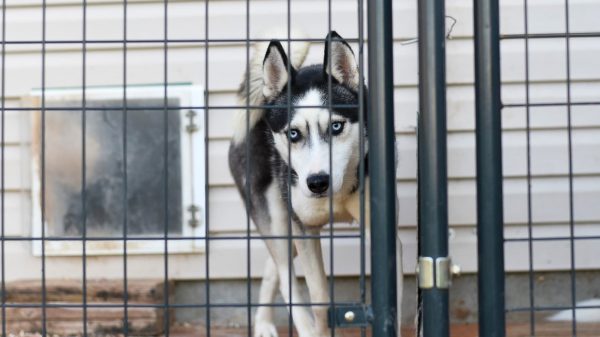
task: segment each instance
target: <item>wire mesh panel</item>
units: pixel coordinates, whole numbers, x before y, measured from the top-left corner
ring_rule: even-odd
[[[519,229],[506,224],[504,232],[507,265],[525,272],[525,278],[507,274],[507,318],[509,322],[522,322],[520,328],[508,332],[539,336],[554,334],[569,336],[591,336],[597,334],[600,317],[598,313],[598,264],[591,261],[590,256],[598,256],[598,222],[600,215],[597,211],[599,182],[596,161],[600,148],[594,139],[598,139],[597,118],[598,75],[592,58],[597,58],[596,45],[598,24],[587,15],[597,7],[597,3],[569,0],[543,3],[525,0],[516,5],[501,1],[501,47],[503,52],[502,71],[503,84],[502,89],[504,135],[504,176],[505,218],[508,223],[518,223]],[[510,149],[510,139],[518,138],[526,146],[520,154],[519,166],[506,162],[506,157],[515,158]],[[511,294],[509,290],[519,288],[518,294]],[[516,193],[525,197],[512,198]]]
[[[370,30],[374,48],[387,50],[370,82],[366,77],[366,1],[197,1],[3,0],[2,4],[1,125],[1,299],[2,334],[81,335],[189,335],[320,336],[340,334],[337,329],[350,327],[353,335],[367,336],[370,303],[368,257],[369,181],[388,197],[395,195],[391,53],[391,19]],[[384,198],[378,228],[393,234],[378,246],[390,252],[373,262],[388,283],[396,278],[393,268],[384,269],[377,265],[394,263],[396,235],[394,200]],[[387,105],[373,105],[383,119],[371,119],[385,129],[383,141],[367,141],[367,134],[381,134],[367,128],[368,97],[384,91]],[[368,145],[387,149],[378,156],[387,166],[367,162]],[[395,287],[388,289],[387,311],[395,312]],[[380,1],[373,12],[391,9],[391,1]],[[381,169],[387,177],[368,178],[372,169]],[[373,91],[366,85],[385,78]],[[386,322],[395,329],[396,320]]]

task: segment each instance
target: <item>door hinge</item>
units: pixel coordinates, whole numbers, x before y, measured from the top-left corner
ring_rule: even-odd
[[[186,131],[191,134],[196,132],[199,130],[199,126],[195,123],[195,118],[197,115],[197,113],[193,110],[188,110],[188,111],[185,116],[188,117],[189,121],[189,123],[186,127]]]
[[[337,306],[333,309],[329,308],[329,326],[332,327],[367,327],[372,320],[372,316],[373,316],[371,307],[366,305],[356,305],[350,306]]]
[[[198,212],[200,212],[200,208],[197,206],[193,204],[187,208],[187,210],[191,216],[189,221],[188,222],[189,226],[193,228],[195,228],[199,226],[199,218],[197,215]]]
[[[420,256],[418,260],[417,268],[416,272],[418,276],[418,284],[420,289],[430,289],[435,288],[444,289],[448,289],[452,282],[452,276],[458,276],[460,273],[460,266],[451,263],[451,259],[448,257],[439,257],[435,258],[435,264],[433,257],[426,257]]]

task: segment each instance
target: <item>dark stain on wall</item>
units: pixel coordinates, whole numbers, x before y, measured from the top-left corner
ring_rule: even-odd
[[[180,110],[153,110],[135,109],[126,111],[126,126],[121,100],[109,101],[87,101],[85,134],[82,133],[82,110],[46,111],[46,131],[45,182],[46,214],[50,235],[61,235],[78,236],[82,234],[84,222],[89,236],[122,236],[126,220],[128,234],[162,234],[167,222],[169,234],[181,233],[182,226],[181,127]],[[155,100],[128,100],[128,107],[163,107],[163,99]],[[85,137],[85,187],[83,190],[83,146],[82,137]],[[60,102],[52,104],[59,106],[81,106],[79,102]],[[178,106],[177,100],[170,100],[168,106]],[[165,163],[165,142],[167,155]]]

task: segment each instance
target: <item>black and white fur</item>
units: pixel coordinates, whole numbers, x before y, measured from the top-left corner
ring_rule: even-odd
[[[326,39],[324,64],[301,67],[310,44],[292,42],[290,59],[280,42],[274,40],[268,44],[258,44],[239,92],[240,102],[244,105],[266,107],[262,109],[242,110],[237,114],[233,140],[229,150],[229,165],[238,189],[259,232],[264,236],[287,236],[290,217],[292,236],[318,235],[322,227],[330,222],[330,193],[332,197],[334,221],[358,221],[360,215],[358,167],[361,161],[367,162],[366,148],[364,157],[360,157],[359,138],[361,127],[358,108],[335,108],[335,105],[358,105],[360,81],[358,67],[351,47],[336,32],[331,32]],[[289,278],[288,240],[264,239],[271,257],[266,263],[259,296],[260,304],[273,302],[278,287],[286,303],[306,303],[301,297],[296,274],[293,269]],[[328,282],[324,267],[320,239],[310,239],[294,240],[293,254],[300,260],[308,287],[311,303],[329,303]],[[313,306],[311,315],[306,307],[293,307],[293,320],[300,337],[329,337],[327,306]],[[255,315],[254,337],[277,337],[271,307],[260,305]],[[400,301],[402,290],[402,270],[400,262],[398,295]],[[368,171],[365,186],[368,201]],[[333,109],[329,112],[330,92]],[[365,215],[368,227],[369,213]],[[288,212],[288,201],[292,208]]]

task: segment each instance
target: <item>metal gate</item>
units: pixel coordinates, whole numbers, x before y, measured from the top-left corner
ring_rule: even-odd
[[[585,216],[578,217],[576,210],[595,220],[598,216],[589,214],[591,208],[583,200],[597,198],[576,189],[577,182],[583,180],[580,161],[585,155],[576,156],[576,135],[583,133],[582,128],[595,128],[594,121],[574,123],[575,109],[585,107],[591,110],[598,105],[595,99],[582,98],[583,89],[594,87],[595,75],[582,76],[584,69],[592,70],[591,64],[580,57],[583,50],[592,48],[589,40],[599,36],[583,23],[575,28],[574,17],[588,23],[581,15],[584,4],[569,0],[553,3],[558,24],[544,30],[538,27],[533,34],[530,27],[550,20],[537,12],[536,21],[532,20],[535,2],[526,0],[519,6],[496,0],[473,1],[474,36],[477,209],[478,303],[479,336],[507,336],[507,326],[510,335],[542,335],[550,329],[561,335],[592,335],[597,314],[597,301],[583,301],[589,292],[578,289],[578,265],[595,249],[584,242],[596,240],[598,235],[580,230]],[[446,102],[444,1],[419,1],[420,103],[419,138],[419,176],[420,232],[419,271],[422,312],[421,326],[424,336],[446,336],[450,335],[448,307],[448,210],[447,205]],[[540,173],[540,163],[534,171],[535,152],[532,139],[547,130],[540,126],[534,126],[533,109],[543,110],[547,115],[537,114],[538,120],[550,119],[550,108],[561,108],[562,121],[551,124],[565,146],[561,153],[547,162],[557,168],[552,175]],[[503,175],[502,146],[503,133],[512,131],[502,127],[503,115],[514,114],[516,109],[522,109],[524,123],[518,130],[525,135],[524,172],[515,177],[514,169]],[[545,294],[539,288],[544,279],[543,268],[536,267],[545,251],[554,247],[561,251],[567,260],[568,277],[561,280],[547,297],[559,296],[561,300],[537,299]],[[503,202],[509,200],[502,186],[513,179],[525,181],[525,220],[519,220],[525,229],[525,233],[513,234],[503,218],[507,213],[513,223],[515,216],[505,209]],[[515,300],[515,294],[507,293],[505,281],[510,279],[505,268],[505,255],[520,243],[527,246],[517,258],[525,261],[528,282],[527,291],[518,293],[523,300]],[[565,222],[563,235],[536,232],[536,225],[546,225],[549,220],[536,220],[534,214],[540,214],[540,207],[558,207],[567,213],[557,217]],[[535,202],[534,185],[545,178],[555,185],[566,184],[566,195],[561,204]],[[523,63],[523,69],[518,77],[511,73],[510,80],[501,81],[501,46],[515,47],[519,42],[523,43],[517,58],[509,58]],[[561,60],[555,68],[544,68],[544,60],[533,56],[532,45],[549,40],[562,47],[554,47]],[[565,85],[554,96],[532,99],[535,88],[544,84],[539,70],[553,73],[553,80]],[[526,329],[512,330],[505,316],[527,312]],[[508,15],[522,17],[521,27],[500,27],[502,4]],[[523,98],[515,99],[514,92],[505,93],[509,85],[518,86]],[[536,82],[533,78],[534,59],[538,70]],[[598,183],[592,179],[589,186],[596,192]],[[576,83],[580,86],[578,98],[574,95]],[[579,63],[574,61],[576,43]],[[576,81],[573,70],[576,66],[579,71]],[[502,63],[515,72],[513,64]],[[592,169],[592,176],[597,178],[597,171]],[[584,322],[593,322],[587,329]],[[563,324],[551,323],[561,319]]]
[[[249,104],[250,75],[241,81],[246,104],[237,105],[229,78],[251,68],[251,45],[269,42],[272,37],[259,37],[252,29],[266,11],[279,11],[286,27],[279,39],[288,56],[294,43],[310,43],[331,49],[338,36],[304,38],[292,35],[293,1],[266,4],[245,0],[239,15],[223,24],[221,14],[230,11],[222,1],[99,1],[2,1],[0,152],[0,238],[2,335],[40,333],[43,337],[57,333],[56,326],[71,328],[63,335],[179,335],[180,330],[204,336],[226,333],[251,336],[256,310],[283,311],[287,326],[278,333],[294,336],[294,312],[317,308],[327,312],[328,334],[349,326],[357,336],[398,337],[397,249],[396,154],[394,119],[393,9],[391,0],[354,1],[356,35],[345,40],[354,48],[360,82],[369,84],[357,90],[358,104],[347,106],[332,102],[332,75],[327,76],[328,108],[358,109],[360,158],[365,157],[365,131],[368,136],[368,188],[366,184],[367,166],[362,161],[357,170],[360,217],[357,226],[341,232],[334,228],[333,195],[329,193],[329,226],[324,231],[293,234],[291,204],[288,197],[288,232],[264,236],[257,234],[242,201],[227,199],[238,191],[224,165],[215,163],[233,135],[221,130],[233,111],[243,109],[249,134],[251,112],[270,107]],[[479,336],[507,336],[507,313],[527,313],[528,335],[539,333],[540,313],[560,311],[570,317],[569,335],[581,335],[578,318],[587,310],[600,309],[598,304],[578,304],[578,243],[599,241],[600,235],[578,230],[581,223],[595,230],[599,219],[593,215],[580,221],[576,214],[577,180],[597,184],[598,170],[577,171],[575,150],[577,129],[592,131],[599,125],[573,124],[575,107],[599,107],[598,99],[574,99],[574,81],[598,82],[599,78],[574,79],[573,40],[599,38],[600,32],[572,30],[572,1],[564,0],[564,32],[530,33],[530,1],[523,0],[523,33],[501,33],[501,0],[473,0],[475,68],[478,297]],[[418,272],[417,333],[427,337],[451,335],[449,296],[452,270],[448,207],[447,103],[445,1],[419,0],[418,6],[419,94],[418,149]],[[535,236],[532,149],[532,109],[546,107],[564,107],[566,124],[552,127],[566,132],[566,170],[545,175],[567,182],[567,234]],[[295,242],[310,240],[327,243],[328,301],[276,300],[261,302],[253,283],[270,257],[262,245],[263,239],[286,242],[287,283],[280,292],[292,294]],[[508,109],[524,109],[526,161],[526,207],[525,236],[506,236],[502,152],[502,116]],[[532,100],[530,43],[544,39],[564,39],[565,63],[565,88],[565,100]],[[569,303],[562,305],[540,304],[536,298],[536,243],[567,243],[569,281],[562,284]],[[524,41],[524,68],[522,102],[502,103],[501,44],[507,41]],[[528,302],[525,306],[509,303],[504,247],[526,243]],[[349,300],[336,297],[339,256],[349,253],[354,259],[357,295]],[[334,30],[332,14],[336,1],[326,0],[322,11],[327,33]],[[145,4],[160,15],[158,29],[137,11]],[[194,317],[201,327],[190,331],[177,323],[176,316]],[[290,94],[279,108],[286,110],[288,127],[293,103]],[[243,54],[243,62],[226,63],[232,51]],[[295,172],[288,165],[286,181],[289,195]],[[248,179],[240,189],[248,200],[252,189]],[[329,176],[334,166],[332,141],[329,145]],[[370,239],[371,275],[368,279],[367,246]],[[137,282],[149,275],[158,280],[154,283]],[[186,58],[171,52],[183,50],[194,56]],[[225,34],[230,26],[240,28],[237,34]],[[600,152],[592,142],[589,158]],[[247,178],[251,176],[249,160],[244,163]],[[580,209],[598,208],[591,201]],[[91,23],[107,19],[101,28]],[[371,233],[366,233],[365,223],[371,222]],[[189,25],[176,28],[178,19]],[[338,244],[353,241],[349,249]],[[320,59],[331,64],[330,54]],[[57,30],[68,37],[54,37]],[[306,25],[314,23],[305,15]]]

